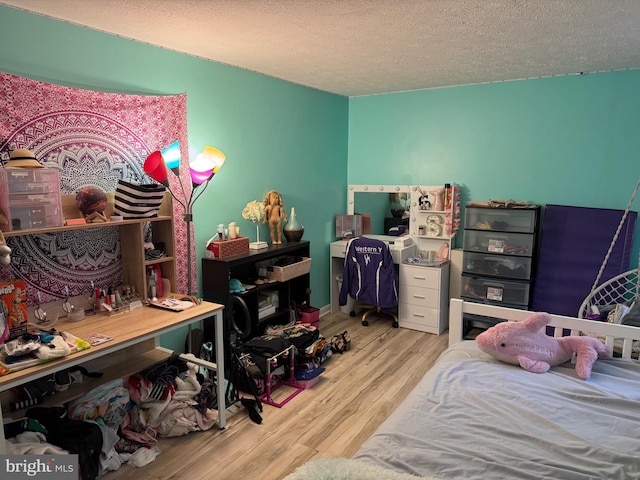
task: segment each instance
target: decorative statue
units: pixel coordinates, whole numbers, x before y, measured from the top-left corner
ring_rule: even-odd
[[[263,223],[268,223],[269,225],[270,233],[272,244],[282,244],[282,223],[287,221],[286,214],[283,204],[282,197],[277,191],[271,190],[265,195],[264,199],[265,213]]]
[[[268,243],[260,241],[259,224],[263,219],[265,215],[265,207],[263,202],[258,202],[257,200],[253,200],[246,205],[246,206],[242,211],[242,216],[243,218],[252,222],[256,225],[256,242],[251,242],[248,247],[253,250],[256,250],[268,247]]]
[[[10,264],[11,260],[10,253],[11,255],[11,248],[7,244],[4,236],[1,230],[0,233],[0,264],[5,266]],[[6,225],[9,223],[8,218],[5,213],[1,208],[0,211],[0,225]],[[0,332],[0,336],[3,334]]]

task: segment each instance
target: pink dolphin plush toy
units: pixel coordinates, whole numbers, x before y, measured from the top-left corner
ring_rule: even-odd
[[[520,366],[527,371],[535,373],[543,373],[549,370],[551,366],[559,365],[570,360],[575,352],[577,357],[575,369],[579,377],[583,379],[590,378],[593,365],[598,357],[611,357],[611,351],[598,339],[585,336],[569,336],[557,338],[546,335],[541,329],[549,323],[551,319],[549,313],[535,312],[521,322],[503,322],[495,325],[480,334],[476,338],[476,342],[481,350],[501,361]]]

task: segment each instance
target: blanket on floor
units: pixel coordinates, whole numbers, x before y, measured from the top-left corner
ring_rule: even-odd
[[[328,458],[309,461],[298,468],[293,472],[282,480],[438,480],[434,477],[420,477],[405,473],[398,472],[378,466],[372,465],[359,461],[346,458]]]

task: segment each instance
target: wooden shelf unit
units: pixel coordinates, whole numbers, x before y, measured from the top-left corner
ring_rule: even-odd
[[[167,278],[171,283],[172,290],[176,290],[175,245],[172,198],[169,192],[165,192],[164,198],[159,210],[157,217],[145,219],[129,219],[116,222],[92,223],[32,229],[16,230],[4,233],[5,237],[10,237],[109,227],[118,227],[120,235],[122,267],[124,284],[134,286],[138,294],[146,296],[147,288],[146,267],[151,265],[160,264],[163,278]],[[151,223],[153,243],[164,243],[166,256],[160,259],[152,260],[145,260],[144,237],[146,223]],[[65,220],[83,218],[75,203],[75,195],[61,195],[62,207]],[[114,193],[107,193],[107,206],[103,214],[109,219],[114,213]]]
[[[225,305],[224,339],[225,348],[229,355],[231,344],[235,343],[236,338],[246,339],[260,335],[268,324],[288,322],[292,303],[309,304],[310,296],[310,272],[282,282],[275,282],[258,285],[244,293],[229,293],[229,283],[230,279],[237,279],[244,283],[252,283],[258,276],[256,264],[282,256],[310,257],[310,245],[308,241],[302,241],[275,245],[259,250],[250,250],[249,253],[225,258],[202,258],[202,279],[204,300],[210,301]],[[279,306],[275,312],[263,318],[259,318],[258,305],[258,295],[265,290],[276,290],[279,294]],[[247,307],[249,319],[235,317],[242,314],[234,303],[234,297],[240,297]],[[249,329],[244,335],[238,332],[237,326],[240,322]],[[211,338],[211,333],[205,324],[205,338]]]

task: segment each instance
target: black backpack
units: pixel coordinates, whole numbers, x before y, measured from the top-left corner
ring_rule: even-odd
[[[47,429],[46,441],[79,456],[79,467],[82,480],[95,480],[100,475],[100,456],[103,445],[103,434],[97,423],[71,419],[66,416],[66,409],[62,407],[33,407],[26,412],[26,417],[35,419]]]
[[[259,413],[263,410],[257,387],[239,356],[239,352],[234,345],[229,345],[230,350],[225,367],[228,377],[225,393],[225,405],[229,406],[239,402],[247,408],[250,418],[256,423],[262,423],[262,418]],[[203,360],[215,362],[215,357],[212,342],[204,342],[204,332],[199,329],[193,329],[191,333],[191,344],[189,344],[189,335],[185,341],[185,350],[190,351]],[[207,398],[203,400],[208,408],[217,408],[217,399],[214,394],[217,390],[218,375],[224,377],[223,373],[206,370],[206,372],[201,369],[199,373],[199,381],[204,387],[206,379],[206,388]],[[241,398],[241,392],[249,394],[254,398]]]

